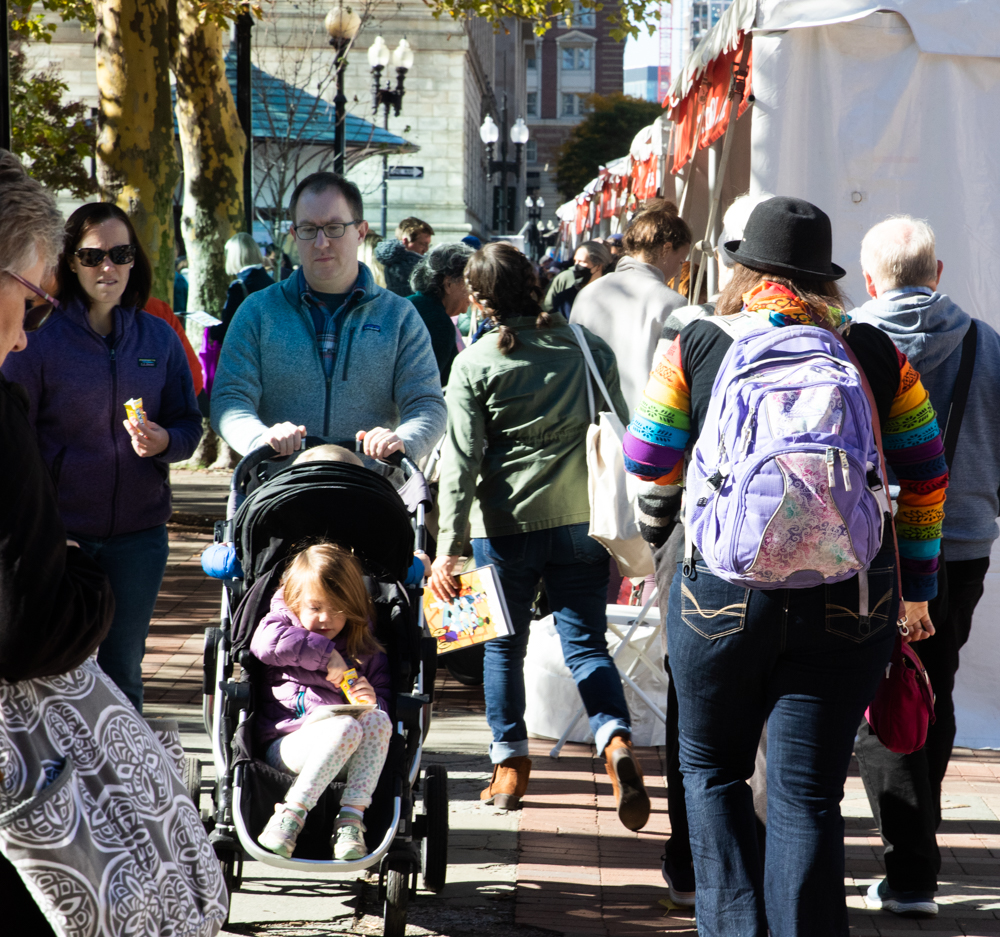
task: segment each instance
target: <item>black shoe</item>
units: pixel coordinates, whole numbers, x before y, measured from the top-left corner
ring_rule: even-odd
[[[661,871],[668,888],[668,896],[673,903],[681,907],[690,908],[695,907],[695,880],[693,866],[683,870],[676,868],[668,855],[664,854],[661,858]]]

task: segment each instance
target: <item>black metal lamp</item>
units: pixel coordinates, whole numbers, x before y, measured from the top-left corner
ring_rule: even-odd
[[[336,120],[334,170],[340,174],[344,174],[346,159],[346,99],[343,86],[347,60],[346,55],[362,24],[361,18],[341,1],[329,11],[325,19],[325,27],[329,36],[329,42],[336,52],[335,66],[336,74],[335,118]]]
[[[368,58],[372,73],[373,113],[377,115],[379,108],[383,108],[383,126],[387,129],[390,108],[397,118],[401,111],[406,73],[412,68],[415,56],[414,52],[406,38],[401,39],[396,49],[391,52],[382,36],[377,36],[368,50]],[[387,154],[383,154],[381,225],[381,235],[385,238],[387,229],[387,181],[388,177]],[[391,59],[396,67],[396,86],[394,90],[389,83],[383,88],[381,84],[382,74]]]

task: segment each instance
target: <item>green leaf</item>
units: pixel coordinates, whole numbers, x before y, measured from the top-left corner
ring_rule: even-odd
[[[11,86],[12,149],[24,161],[29,174],[50,189],[68,191],[76,198],[85,199],[95,194],[98,189],[88,172],[83,160],[94,153],[96,142],[96,125],[88,117],[86,106],[80,101],[63,102],[69,88],[53,70],[27,75],[26,70],[26,55],[18,49],[12,49],[10,54]],[[78,159],[66,159],[67,154],[75,154]]]
[[[571,0],[424,0],[436,19],[445,14],[453,18],[483,17],[498,30],[504,29],[503,20],[511,17],[531,22],[536,34],[542,35],[555,24],[571,26],[577,5]],[[607,13],[606,18],[611,25],[610,36],[618,42],[629,36],[637,37],[644,26],[652,35],[659,20],[661,7],[659,0],[619,0],[607,7],[598,0],[580,0],[578,9],[584,12]]]

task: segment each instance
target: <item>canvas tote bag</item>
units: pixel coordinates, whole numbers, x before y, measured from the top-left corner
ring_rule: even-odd
[[[642,578],[654,572],[652,550],[640,535],[635,518],[634,506],[628,492],[622,452],[622,441],[625,429],[616,412],[580,325],[570,324],[594,382],[601,392],[608,409],[596,412],[592,381],[587,381],[588,404],[591,424],[587,431],[586,451],[590,513],[589,536],[601,543],[613,557],[622,576],[629,578]]]

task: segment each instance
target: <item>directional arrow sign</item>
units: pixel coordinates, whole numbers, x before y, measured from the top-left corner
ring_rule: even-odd
[[[423,166],[396,166],[388,168],[387,178],[395,178],[418,179],[423,178],[424,170]]]

